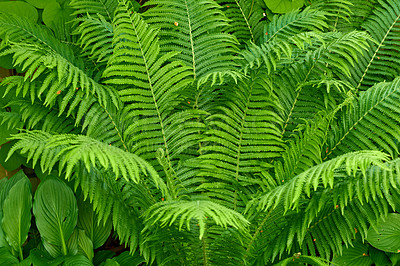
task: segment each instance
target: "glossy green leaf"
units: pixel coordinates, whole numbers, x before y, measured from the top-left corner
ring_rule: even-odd
[[[14,250],[19,251],[20,260],[22,258],[22,244],[26,241],[31,223],[31,212],[32,204],[31,185],[28,178],[24,177],[13,186],[10,190],[3,204],[3,216],[1,225],[8,243]]]
[[[78,238],[79,246],[79,253],[80,253],[84,255],[91,261],[93,260],[94,255],[93,244],[91,240],[86,234],[84,230],[79,230]]]
[[[0,12],[6,13],[9,14],[15,14],[16,16],[25,18],[35,23],[38,19],[38,13],[35,7],[34,8],[31,4],[21,1],[9,1],[7,2],[0,2]]]
[[[392,213],[388,215],[384,221],[382,219],[377,225],[377,232],[372,227],[368,230],[367,239],[371,245],[378,249],[388,252],[399,253],[400,251],[400,214],[396,213]]]
[[[111,259],[115,254],[116,253],[110,250],[101,250],[96,252],[94,257],[93,259],[93,263],[94,265],[98,265],[104,262],[108,259]]]
[[[24,171],[19,171],[9,179],[7,179],[5,178],[0,180],[0,211],[4,210],[3,209],[3,204],[8,194],[12,187],[22,179],[26,176],[25,175],[23,172]]]
[[[373,247],[374,246],[369,246],[368,249],[370,258],[371,258],[375,265],[376,266],[385,266],[392,265],[392,264],[389,258],[386,254],[386,253]]]
[[[9,152],[12,147],[13,143],[6,143],[1,146],[0,151],[0,163],[6,170],[11,171],[15,170],[19,167],[26,161],[24,157],[23,157],[17,153],[13,153],[9,158],[7,158]]]
[[[8,244],[5,237],[2,227],[0,225],[0,248],[3,247],[8,247]],[[3,216],[2,211],[0,211],[0,221],[1,221]],[[0,185],[1,187],[1,182]]]
[[[304,4],[304,0],[264,0],[265,3],[270,10],[275,13],[286,13],[295,9],[302,7]]]
[[[63,27],[66,22],[70,21],[72,17],[70,16],[73,12],[75,10],[71,8],[67,5],[59,5],[61,4],[55,1],[51,1],[51,2],[47,4],[44,8],[42,16],[43,22],[49,27],[54,30],[56,30],[60,28],[58,27]]]
[[[41,9],[45,8],[46,5],[50,3],[57,1],[55,0],[24,0],[37,8]]]
[[[112,259],[117,262],[118,262],[119,265],[124,266],[136,266],[140,265],[145,262],[144,258],[139,255],[136,253],[132,255],[127,251],[126,251]]]
[[[70,256],[66,257],[63,265],[66,266],[74,266],[78,265],[83,266],[87,266],[85,265],[91,266],[93,265],[86,257],[80,254],[76,254],[78,255]]]
[[[72,234],[77,222],[77,216],[78,212],[76,199],[71,189],[63,182],[55,178],[50,178],[40,184],[36,192],[33,210],[36,220],[36,224],[42,238],[49,242],[50,244],[62,247],[62,252],[65,256],[67,253],[67,248],[66,243]]]
[[[100,220],[93,210],[93,207],[88,200],[84,201],[82,196],[78,200],[78,207],[79,211],[78,220],[78,227],[84,230],[91,241],[92,241],[94,249],[96,249],[103,245],[108,238],[111,232],[112,227],[112,223],[110,218],[104,222]]]
[[[344,248],[341,256],[337,256],[335,255],[332,261],[335,265],[357,266],[369,266],[373,264],[373,262],[370,257],[368,253],[368,246],[362,243],[357,241],[357,242],[353,243],[354,247],[349,246],[348,248]]]
[[[8,126],[5,122],[4,124],[0,124],[0,145],[6,143],[8,141],[7,138],[10,137],[11,134],[19,132],[18,131],[18,130],[14,128],[8,128]],[[1,63],[2,57],[0,57],[0,66],[1,68]]]
[[[60,257],[54,258],[51,256],[46,252],[39,249],[32,249],[30,253],[30,257],[34,266],[39,265],[53,266],[57,266],[61,264],[64,260],[64,257]]]
[[[12,255],[8,249],[9,248],[4,247],[0,247],[0,265],[11,265],[18,264],[19,262],[17,258]]]

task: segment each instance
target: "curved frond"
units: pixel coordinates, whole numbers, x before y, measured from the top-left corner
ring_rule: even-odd
[[[218,0],[216,1],[223,9],[223,11],[227,18],[230,19],[229,25],[223,30],[226,32],[232,33],[242,45],[242,46],[249,41],[255,43],[259,43],[261,39],[265,22],[260,21],[266,16],[262,7],[258,1],[250,0]]]
[[[212,0],[178,0],[174,1],[166,0],[153,0],[146,2],[144,6],[151,7],[143,15],[148,23],[152,24],[156,27],[161,29],[159,34],[161,38],[160,43],[162,51],[180,53],[176,56],[191,68],[193,77],[203,84],[211,76],[217,77],[224,73],[235,76],[236,69],[233,62],[234,56],[237,51],[236,45],[237,41],[234,36],[222,31],[228,24],[228,20],[220,9],[220,6]]]
[[[72,48],[58,40],[45,28],[16,17],[4,14],[0,16],[0,35],[7,34],[10,46],[3,54],[12,54],[14,59],[14,66],[19,65],[22,67],[22,71],[26,72],[25,76],[25,80],[35,80],[40,76],[45,77],[37,95],[45,93],[46,99],[46,104],[54,104],[56,97],[65,90],[71,88],[80,88],[88,95],[96,95],[103,105],[107,104],[108,99],[112,99],[113,103],[118,107],[118,98],[115,92],[110,88],[103,86],[88,74],[83,61],[75,55]]]
[[[398,129],[398,125],[400,121],[400,110],[398,104],[398,100],[400,96],[400,77],[391,82],[384,82],[378,84],[366,91],[361,93],[359,98],[355,100],[349,110],[344,109],[336,126],[330,131],[329,138],[329,149],[326,156],[331,158],[344,153],[361,149],[383,150],[392,155],[399,153],[396,141],[400,141],[400,135]]]
[[[185,201],[181,200],[179,201],[169,201],[155,204],[146,211],[146,219],[153,224],[159,222],[163,225],[170,225],[179,219],[179,228],[181,228],[185,225],[188,231],[190,229],[190,225],[193,218],[197,221],[199,228],[199,238],[201,239],[205,233],[206,227],[207,219],[212,219],[216,224],[225,228],[229,226],[244,231],[249,222],[239,213],[214,202],[207,200],[203,200]]]
[[[373,13],[361,26],[372,36],[374,40],[371,44],[370,48],[365,52],[353,71],[351,81],[354,87],[358,90],[365,90],[377,83],[384,81],[391,81],[400,74],[400,57],[398,51],[398,41],[400,37],[400,2],[393,0],[378,0],[378,2],[375,6]]]
[[[114,17],[115,10],[118,4],[118,0],[71,0],[69,4],[72,8],[76,10],[73,14],[78,16],[77,20],[80,20],[81,15],[85,17],[88,16],[95,15],[99,16],[104,17],[106,21],[111,22]]]
[[[284,206],[285,210],[293,209],[297,208],[304,194],[309,196],[312,190],[317,190],[319,186],[327,187],[328,185],[332,188],[334,184],[335,176],[334,174],[336,169],[343,167],[348,175],[355,175],[359,170],[364,174],[369,166],[376,165],[385,168],[383,161],[387,161],[388,157],[386,154],[376,151],[357,151],[359,152],[348,153],[317,165],[307,170],[296,176],[284,184],[274,189],[260,197],[258,205],[260,209],[269,209],[270,207],[275,208],[279,202],[284,202]]]
[[[179,92],[187,86],[191,81],[189,68],[184,66],[178,61],[174,60],[176,53],[161,54],[157,36],[157,31],[145,23],[138,13],[132,13],[128,1],[121,1],[117,11],[114,23],[114,51],[104,75],[107,79],[107,83],[126,85],[119,90],[122,101],[128,104],[125,110],[128,119],[132,119],[132,123],[125,131],[130,151],[139,155],[146,159],[153,160],[156,151],[162,149],[165,154],[167,168],[171,170],[173,165],[172,160],[178,159],[175,157],[198,142],[198,130],[204,126],[194,119],[203,113],[195,111],[172,112],[180,102]]]

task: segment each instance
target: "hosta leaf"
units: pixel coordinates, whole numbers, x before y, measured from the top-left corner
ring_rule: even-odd
[[[74,266],[78,265],[83,266],[87,266],[85,265],[91,266],[93,265],[86,257],[80,254],[76,254],[78,255],[70,256],[66,257],[63,265],[66,266]]]
[[[86,234],[84,230],[79,230],[78,236],[79,248],[79,253],[80,253],[84,255],[91,261],[93,260],[94,255],[93,244],[91,240]]]
[[[14,257],[6,247],[1,247],[0,250],[0,265],[14,265],[19,263],[18,259]]]
[[[334,256],[334,257],[333,261],[334,265],[362,266],[369,266],[373,263],[371,259],[368,255],[368,247],[360,242],[355,242],[353,247],[349,246],[349,247],[344,249],[342,255],[340,256]]]
[[[371,245],[378,249],[388,252],[399,253],[400,251],[400,214],[396,213],[390,213],[384,221],[380,221],[377,226],[377,232],[372,227],[368,230],[367,239]]]
[[[67,253],[66,241],[70,238],[77,223],[77,217],[78,211],[76,199],[71,189],[63,182],[55,178],[50,178],[41,183],[36,192],[33,210],[36,220],[36,224],[42,238],[51,244],[57,246],[61,246],[63,254],[66,255]]]
[[[136,266],[141,265],[145,262],[144,258],[140,256],[136,253],[132,255],[127,251],[126,251],[112,259],[119,264],[117,265],[126,266]],[[112,265],[111,263],[110,265]]]
[[[87,235],[92,242],[93,248],[96,249],[104,244],[108,238],[111,232],[112,226],[111,218],[103,222],[99,220],[97,215],[94,213],[92,204],[88,200],[84,201],[82,196],[78,200],[79,215],[78,216],[78,227],[84,230]]]
[[[64,257],[61,257],[61,256],[54,259],[53,257],[52,257],[46,252],[39,249],[32,249],[30,253],[30,257],[32,261],[33,265],[39,265],[56,266],[60,265],[64,260]]]
[[[31,223],[31,212],[32,204],[31,185],[27,177],[25,176],[14,185],[10,190],[3,204],[3,216],[1,225],[5,235],[7,241],[11,247],[15,250],[20,252],[20,256],[22,257],[22,244],[26,241]]]

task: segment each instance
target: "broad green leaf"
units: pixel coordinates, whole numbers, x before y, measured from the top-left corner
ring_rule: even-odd
[[[117,262],[111,259],[107,259],[104,265],[102,266],[119,266],[121,265]]]
[[[5,56],[0,56],[0,67],[7,69],[12,69],[14,68],[12,62],[12,55],[3,55]]]
[[[19,171],[9,179],[5,178],[0,180],[0,211],[4,210],[3,209],[3,204],[8,194],[12,187],[22,179],[27,176],[22,172],[24,171]]]
[[[77,218],[78,212],[76,199],[71,189],[63,182],[55,178],[49,178],[39,185],[35,195],[33,210],[36,220],[36,224],[42,238],[51,244],[57,246],[61,246],[63,255],[67,255],[67,248],[66,243],[72,234],[77,223]]]
[[[400,214],[396,213],[390,213],[385,219],[378,222],[377,227],[376,226],[377,232],[372,227],[368,230],[367,239],[371,245],[378,249],[388,252],[399,253],[400,251]]]
[[[0,145],[5,143],[9,140],[6,139],[11,136],[10,135],[18,132],[18,130],[14,128],[8,128],[8,126],[5,122],[4,124],[0,124]],[[0,57],[0,66],[1,68],[1,63],[2,57]]]
[[[343,252],[341,256],[338,256],[334,255],[333,261],[334,265],[358,266],[369,266],[373,264],[373,262],[370,257],[368,253],[368,247],[364,244],[360,242],[356,241],[358,242],[353,243],[354,247],[349,246],[348,248],[343,247]]]
[[[66,257],[63,265],[66,266],[74,266],[78,265],[83,266],[87,266],[85,265],[91,266],[93,265],[86,257],[80,254],[76,254],[78,255],[70,256]]]
[[[70,21],[72,17],[70,15],[75,11],[67,5],[60,5],[58,2],[54,1],[50,1],[44,8],[42,16],[43,22],[49,27],[54,30],[56,30],[60,28],[60,26],[64,26],[66,22]]]
[[[270,10],[275,13],[286,13],[295,9],[302,7],[304,4],[304,0],[264,0],[265,3]]]
[[[30,253],[30,257],[32,261],[33,265],[40,265],[53,266],[57,266],[61,264],[64,260],[66,258],[62,257],[59,257],[55,258],[55,259],[46,252],[39,249],[32,249]]]
[[[140,265],[145,262],[144,258],[139,255],[136,253],[132,255],[127,251],[126,251],[115,257],[111,260],[117,261],[119,265],[124,266],[136,266]]]
[[[11,265],[18,264],[19,262],[17,258],[12,255],[8,249],[9,248],[4,247],[0,247],[0,265]]]
[[[104,262],[108,259],[111,259],[115,254],[116,253],[110,250],[101,250],[97,252],[96,253],[93,259],[93,263],[94,265],[98,265]]]
[[[2,227],[0,225],[0,248],[3,247],[8,247],[8,244],[5,237]],[[3,216],[2,211],[0,211],[0,221],[1,221]],[[1,187],[1,182],[0,185]]]
[[[386,254],[386,253],[373,247],[374,246],[370,246],[368,247],[369,255],[376,266],[383,266],[390,265],[392,264],[389,258]]]
[[[31,212],[32,204],[31,185],[28,178],[24,177],[13,186],[10,190],[3,204],[3,216],[1,225],[8,243],[14,250],[19,251],[20,259],[24,258],[23,257],[22,252],[22,244],[26,241],[31,223]]]
[[[80,253],[84,255],[91,261],[93,260],[94,255],[93,244],[91,240],[86,234],[84,230],[79,230],[78,238],[79,246],[79,253]]]
[[[55,0],[24,0],[37,8],[41,9],[45,8],[46,5],[50,3],[57,1]]]
[[[13,14],[19,17],[22,17],[36,23],[38,19],[38,13],[35,7],[34,8],[31,4],[21,1],[10,1],[6,2],[0,2],[0,12],[8,14]]]
[[[13,153],[10,158],[6,158],[8,157],[9,150],[13,147],[13,143],[6,143],[1,146],[0,153],[0,163],[6,170],[11,171],[15,170],[19,167],[26,161],[24,157],[23,157],[17,153]]]
[[[108,238],[111,232],[112,227],[112,223],[110,218],[104,222],[100,221],[98,217],[93,210],[93,207],[88,200],[84,201],[82,196],[78,200],[78,207],[79,211],[78,220],[78,227],[84,230],[89,238],[93,244],[93,248],[96,249],[103,245]]]
[[[44,239],[42,239],[42,242],[43,246],[50,255],[52,258],[56,258],[62,256],[63,254],[60,246],[53,245],[49,243],[49,242]]]

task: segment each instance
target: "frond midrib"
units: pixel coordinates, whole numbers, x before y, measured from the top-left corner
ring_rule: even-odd
[[[394,90],[390,93],[384,97],[374,105],[361,116],[346,132],[343,136],[326,155],[323,159],[324,160],[325,160],[329,157],[328,156],[332,154],[332,153],[340,144],[347,136],[356,126],[358,124],[376,107],[381,103],[383,102],[389,97],[393,94],[399,92],[400,87],[399,89]]]

